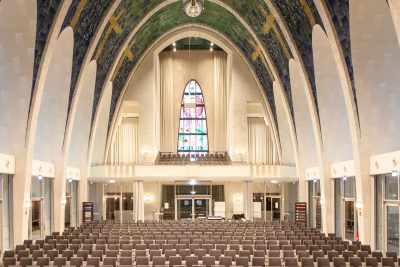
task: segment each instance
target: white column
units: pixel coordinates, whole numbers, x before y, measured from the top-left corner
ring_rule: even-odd
[[[245,181],[244,183],[243,192],[243,196],[244,214],[246,219],[253,219],[253,182],[251,181]]]

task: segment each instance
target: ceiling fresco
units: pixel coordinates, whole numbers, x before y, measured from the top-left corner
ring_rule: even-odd
[[[312,29],[315,24],[323,25],[313,0],[220,0],[230,7],[250,28],[257,39],[257,41],[236,16],[217,3],[206,1],[204,13],[195,19],[195,23],[210,27],[226,37],[239,49],[252,68],[264,90],[277,124],[272,84],[274,80],[270,67],[274,67],[282,84],[294,123],[294,115],[289,73],[289,61],[293,55],[275,16],[269,9],[269,5],[273,5],[283,20],[298,50],[312,88],[315,104],[318,110],[312,51]],[[114,112],[122,90],[132,70],[149,47],[164,33],[184,24],[193,23],[193,19],[187,17],[182,10],[181,0],[170,3],[162,0],[122,0],[108,20],[107,24],[101,35],[92,58],[97,61],[97,73],[92,118],[95,113],[108,75],[112,76],[113,86],[111,116]],[[71,25],[74,31],[74,42],[73,65],[69,103],[70,108],[83,62],[98,29],[114,0],[73,0],[64,20],[62,30]],[[60,5],[58,0],[37,0],[38,13],[34,68],[33,83],[34,88],[43,53],[49,33]],[[353,87],[355,102],[356,98],[351,58],[349,24],[349,8],[348,1],[324,0],[329,10],[342,46]],[[130,42],[122,57],[117,59],[119,52],[129,36],[140,22],[144,22]],[[142,20],[161,4],[166,5],[157,11],[146,22]],[[261,43],[271,62],[267,61],[257,43]],[[118,59],[118,66],[115,74],[109,72]]]
[[[73,0],[62,26],[62,30],[69,26],[73,28],[74,36],[73,58],[70,91],[68,107],[68,113],[71,105],[80,71],[90,44],[106,12],[113,2],[109,0],[98,0],[94,1],[88,0]]]
[[[37,29],[36,33],[35,50],[33,71],[32,86],[30,104],[30,109],[32,103],[33,97],[37,76],[45,47],[48,37],[50,31],[57,12],[59,7],[60,1],[58,0],[37,0],[37,14],[36,29]]]
[[[326,5],[327,6],[336,31],[340,41],[343,53],[346,63],[348,70],[349,75],[351,82],[353,92],[355,107],[356,105],[357,116],[359,117],[358,107],[357,100],[357,95],[354,78],[354,73],[353,68],[351,51],[350,32],[349,9],[349,0],[339,0],[341,1],[333,0],[324,0]]]
[[[169,31],[176,27],[186,24],[193,23],[194,19],[188,17],[182,10],[181,2],[176,2],[163,8],[157,12],[143,25],[129,44],[127,49],[118,64],[116,72],[113,76],[113,88],[110,117],[114,113],[118,99],[132,69],[151,44],[164,33]],[[212,28],[223,34],[227,38],[241,51],[254,70],[263,88],[274,116],[275,122],[277,122],[274,97],[272,86],[273,79],[265,59],[261,54],[258,47],[255,44],[256,42],[242,24],[230,13],[225,11],[223,7],[213,3],[207,3],[207,8],[200,16],[195,19],[196,24],[204,25]],[[226,25],[232,25],[227,28]]]

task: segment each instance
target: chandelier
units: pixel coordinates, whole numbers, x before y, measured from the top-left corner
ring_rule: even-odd
[[[184,6],[184,10],[186,14],[190,17],[196,17],[200,15],[204,8],[204,0],[183,0]]]

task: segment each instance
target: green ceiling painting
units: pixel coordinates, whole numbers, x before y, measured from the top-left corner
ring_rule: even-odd
[[[107,20],[107,24],[101,35],[92,58],[97,61],[97,69],[92,118],[93,120],[108,74],[113,80],[111,115],[115,110],[118,99],[131,71],[150,45],[165,32],[182,25],[195,22],[212,28],[231,40],[248,61],[264,90],[276,122],[275,104],[272,87],[273,77],[269,66],[274,66],[284,89],[294,123],[294,114],[289,72],[289,60],[294,57],[285,36],[269,6],[273,5],[277,11],[277,15],[283,19],[299,53],[311,86],[318,113],[317,93],[312,52],[312,30],[314,25],[323,25],[313,0],[221,0],[224,5],[206,0],[204,13],[195,20],[186,16],[182,9],[182,1],[148,0],[121,0],[118,6]],[[70,95],[68,109],[72,101],[79,75],[82,71],[82,65],[102,21],[115,0],[72,0],[61,30],[68,26],[74,29],[74,48]],[[37,0],[38,13],[32,95],[44,49],[60,5],[59,0]],[[350,45],[348,1],[324,0],[328,8],[340,39],[351,79],[354,81]],[[122,47],[132,33],[149,13],[157,8],[159,9],[142,25],[125,51],[121,59],[117,58]],[[223,5],[229,6],[248,26],[255,35],[257,41],[236,16],[228,11]],[[257,43],[261,43],[272,62],[266,61]],[[109,72],[118,60],[118,70],[114,73]],[[357,104],[354,82],[353,82],[354,97]],[[160,4],[165,6],[160,9]]]
[[[118,67],[113,76],[113,88],[110,117],[111,119],[116,109],[117,103],[123,88],[131,71],[140,58],[151,44],[164,33],[178,26],[195,22],[194,20],[185,15],[180,2],[176,2],[163,8],[157,12],[143,25],[129,44],[127,49],[118,64]],[[213,3],[207,3],[207,8],[195,21],[197,24],[205,25],[214,29],[221,33],[239,48],[255,72],[264,90],[274,116],[275,123],[277,123],[273,90],[272,85],[273,79],[265,59],[262,55],[259,48],[249,32],[245,28],[232,14],[228,12],[222,7]],[[225,26],[230,24],[230,28]]]

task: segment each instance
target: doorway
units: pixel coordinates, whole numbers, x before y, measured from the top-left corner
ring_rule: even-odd
[[[43,238],[44,234],[44,227],[43,206],[43,198],[32,198],[31,203],[31,214],[30,218],[31,222],[30,227],[31,225],[31,232],[30,230],[31,235],[30,239],[36,240],[41,239]]]
[[[266,219],[269,220],[273,221],[276,220],[281,220],[281,206],[282,200],[281,202],[282,197],[280,196],[268,196],[267,194],[266,199]]]
[[[120,218],[120,198],[119,196],[111,197],[107,196],[106,199],[106,220],[119,220]]]
[[[386,251],[391,251],[399,253],[400,251],[399,239],[400,235],[399,228],[400,223],[399,219],[400,213],[400,205],[398,204],[386,203],[385,206],[385,215],[386,221],[384,225],[385,227],[386,243]]]
[[[203,196],[184,196],[180,197],[177,197],[175,203],[176,216],[176,220],[192,219],[193,220],[197,218],[207,218],[211,214],[210,209],[210,202],[211,198]]]
[[[342,217],[343,219],[344,217],[344,238],[347,240],[355,240],[356,234],[356,229],[357,229],[356,225],[355,206],[355,200],[353,199],[344,199],[343,202],[344,207],[343,209],[344,213]]]
[[[65,227],[67,228],[71,227],[75,227],[79,224],[78,221],[78,199],[79,181],[71,180],[73,179],[68,179],[66,182],[66,189],[65,198],[66,202],[65,207]]]

